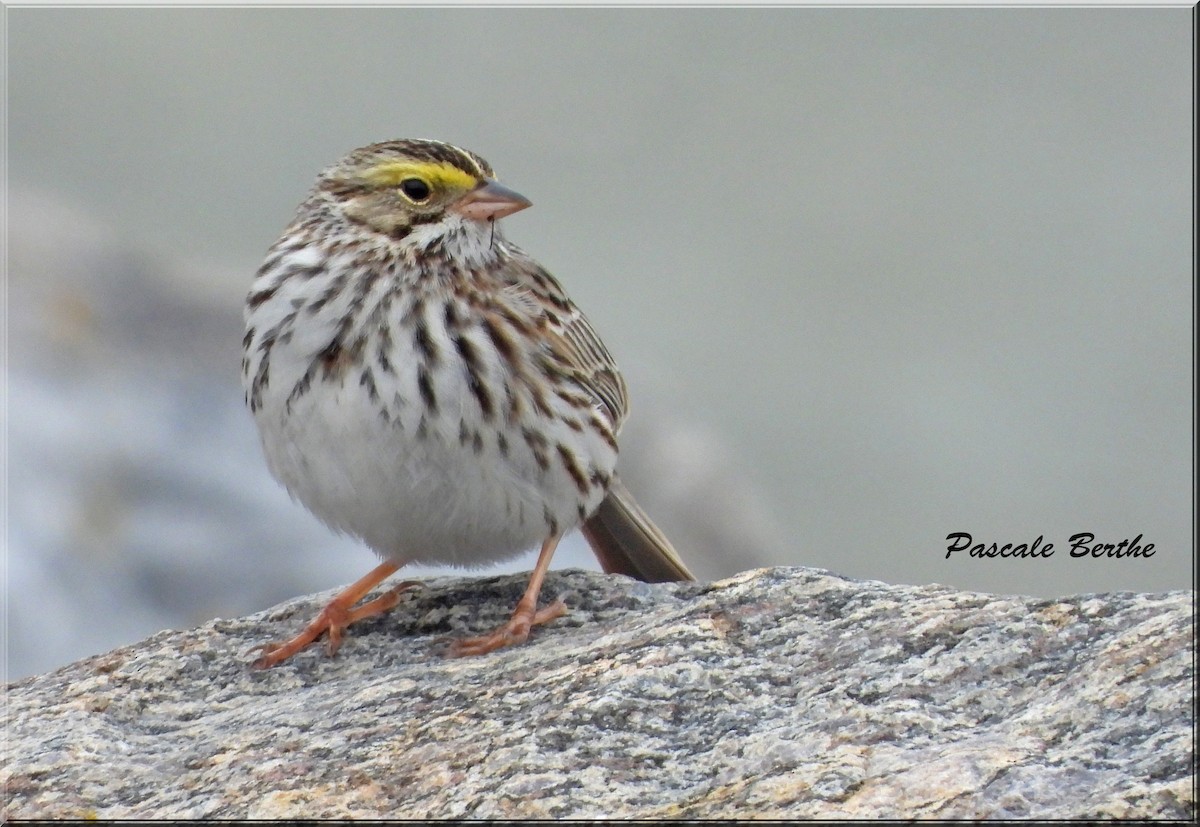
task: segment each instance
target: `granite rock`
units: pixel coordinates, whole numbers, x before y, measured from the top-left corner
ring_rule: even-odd
[[[551,572],[545,592],[567,599],[570,615],[536,630],[527,644],[476,658],[446,659],[446,639],[487,629],[504,620],[524,585],[524,576],[430,580],[391,613],[356,625],[335,658],[314,647],[272,671],[250,669],[254,645],[293,633],[331,594],[303,597],[251,616],[171,632],[8,685],[2,780],[5,792],[2,815],[10,818],[549,817],[1028,818],[1194,818],[1194,592],[1086,595],[1049,600],[850,580],[809,568],[758,569],[710,584],[648,585],[583,571]]]

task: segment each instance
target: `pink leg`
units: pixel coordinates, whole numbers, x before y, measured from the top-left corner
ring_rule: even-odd
[[[451,646],[449,654],[455,657],[482,654],[507,646],[522,643],[527,639],[532,626],[542,624],[566,614],[566,604],[559,600],[541,610],[537,610],[537,602],[542,584],[560,537],[553,535],[545,541],[525,592],[508,622],[489,634],[455,641]]]
[[[257,668],[270,668],[288,659],[319,638],[323,633],[328,632],[327,654],[333,655],[339,648],[345,629],[354,622],[390,610],[398,603],[400,593],[419,584],[409,581],[400,584],[383,595],[357,607],[353,606],[377,585],[399,569],[399,565],[389,562],[384,562],[336,596],[324,608],[300,633],[285,642],[264,644],[258,648],[265,653],[253,664]]]

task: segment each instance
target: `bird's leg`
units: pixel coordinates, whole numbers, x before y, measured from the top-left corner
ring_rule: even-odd
[[[288,659],[319,638],[323,633],[328,632],[327,653],[332,656],[340,645],[344,630],[351,624],[365,618],[390,610],[398,603],[400,593],[420,584],[412,581],[402,582],[381,596],[355,607],[356,603],[377,585],[399,569],[400,565],[390,562],[384,562],[333,598],[316,617],[296,636],[282,643],[268,643],[257,648],[264,653],[253,665],[257,668],[270,668]]]
[[[449,654],[455,657],[482,654],[507,646],[525,642],[532,626],[547,622],[566,614],[566,604],[559,599],[549,606],[538,610],[537,603],[542,584],[560,537],[557,533],[545,541],[527,587],[508,622],[491,633],[483,636],[460,639],[451,645]]]

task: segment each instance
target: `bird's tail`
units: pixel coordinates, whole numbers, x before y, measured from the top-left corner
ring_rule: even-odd
[[[628,575],[645,582],[691,581],[696,579],[683,562],[669,541],[639,506],[619,479],[614,479],[607,495],[595,513],[584,522],[581,529],[605,572]]]

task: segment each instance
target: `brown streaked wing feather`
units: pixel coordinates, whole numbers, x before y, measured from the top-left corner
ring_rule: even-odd
[[[619,431],[629,411],[627,388],[614,360],[586,318],[577,308],[572,307],[573,313],[559,333],[556,343],[566,362],[573,370],[573,378],[591,395],[605,407],[611,420],[614,433]]]
[[[527,262],[509,282],[509,297],[520,307],[547,320],[556,320],[558,324],[550,324],[544,332],[549,354],[573,380],[605,409],[612,424],[614,434],[618,432],[629,412],[628,391],[614,359],[587,319],[553,276],[522,253]]]
[[[549,361],[555,370],[563,371],[607,412],[615,435],[629,412],[627,388],[613,358],[586,318],[570,300],[555,279],[542,268],[526,258],[527,264],[508,282],[511,299],[531,315],[550,323],[543,331]],[[595,512],[582,523],[581,529],[605,572],[625,574],[647,582],[691,581],[696,579],[668,540],[636,502],[620,480],[614,477],[604,499]]]

